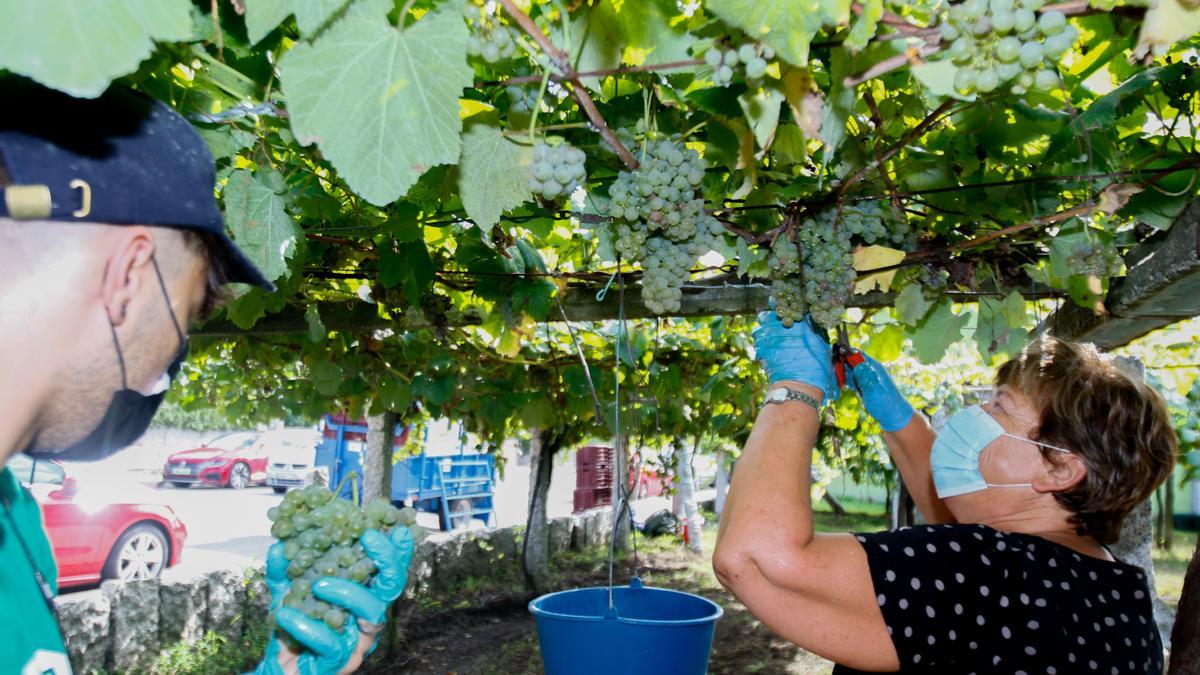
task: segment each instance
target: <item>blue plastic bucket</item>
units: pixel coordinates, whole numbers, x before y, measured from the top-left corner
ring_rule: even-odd
[[[545,673],[551,675],[700,675],[706,674],[716,621],[724,614],[720,606],[702,597],[668,589],[644,587],[635,579],[631,585],[612,588],[615,615],[609,615],[609,587],[581,588],[544,595],[532,601],[528,607],[535,617]]]

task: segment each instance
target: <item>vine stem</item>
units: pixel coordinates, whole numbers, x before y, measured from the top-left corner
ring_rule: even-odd
[[[952,99],[946,99],[917,125],[910,130],[896,143],[880,154],[875,162],[869,163],[843,182],[835,191],[834,197],[840,197],[852,186],[861,181],[872,168],[881,167],[887,161],[901,150],[919,137],[942,117],[956,102]]]
[[[703,60],[695,59],[672,62],[649,64],[576,72],[577,77],[602,77],[640,72],[651,72],[671,70],[700,66],[704,64]],[[540,82],[542,76],[532,75],[507,78],[503,80],[497,80],[482,82],[481,85],[515,85],[532,84]],[[556,80],[567,79],[561,74],[552,74],[551,78]]]
[[[847,76],[843,81],[844,87],[851,88],[887,73],[912,65],[920,64],[925,57],[940,51],[940,37],[936,35],[927,35],[923,38],[926,44],[915,47],[910,47],[903,52],[880,62],[872,66],[858,75]]]
[[[507,13],[540,47],[562,74],[562,77],[571,83],[571,93],[599,133],[622,160],[629,169],[634,170],[640,166],[639,162],[617,137],[598,110],[591,96],[579,80],[579,75],[570,64],[568,54],[555,46],[536,24],[531,17],[517,6],[513,0],[499,0]]]

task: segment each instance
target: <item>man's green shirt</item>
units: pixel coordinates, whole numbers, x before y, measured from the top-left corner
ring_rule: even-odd
[[[50,544],[43,529],[39,507],[30,492],[21,485],[9,469],[5,468],[0,471],[0,492],[11,508],[6,514],[0,505],[0,628],[4,637],[0,641],[0,673],[20,673],[24,675],[68,675],[71,670],[57,622],[47,606],[30,563],[30,557],[52,590],[57,595],[57,573]],[[22,545],[22,539],[28,550],[28,556]]]

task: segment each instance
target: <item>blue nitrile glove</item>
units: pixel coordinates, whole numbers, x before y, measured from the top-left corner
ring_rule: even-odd
[[[914,409],[900,392],[884,366],[864,352],[859,351],[864,361],[847,372],[847,385],[858,390],[863,404],[869,414],[876,419],[884,431],[895,432],[905,427],[914,415]]]
[[[831,348],[826,337],[821,335],[808,317],[786,328],[773,310],[759,313],[759,326],[753,330],[756,357],[763,365],[767,373],[769,383],[785,380],[798,381],[821,389],[826,398],[836,397],[838,388],[833,370]]]
[[[377,625],[385,622],[388,605],[403,592],[415,545],[409,527],[397,526],[387,536],[377,530],[367,530],[359,540],[378,571],[368,587],[340,578],[324,577],[313,583],[313,594],[319,599],[346,610],[359,619]],[[360,631],[357,620],[349,620],[340,632],[332,630],[322,621],[313,619],[293,608],[279,606],[292,583],[285,573],[288,563],[283,554],[283,543],[277,542],[269,549],[266,567],[266,581],[272,596],[272,607],[278,629],[285,631],[306,647],[297,662],[297,671],[303,675],[322,675],[339,672],[352,657],[359,644]],[[264,659],[253,675],[283,675],[279,662],[281,643],[273,634],[269,639]],[[373,643],[364,656],[373,652],[378,643]]]

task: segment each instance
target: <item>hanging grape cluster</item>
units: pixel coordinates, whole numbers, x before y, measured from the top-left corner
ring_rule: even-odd
[[[954,87],[962,94],[987,93],[1008,85],[1011,92],[1020,95],[1032,90],[1048,91],[1059,85],[1057,62],[1072,46],[1079,35],[1077,29],[1068,23],[1064,14],[1056,10],[1037,13],[1045,4],[1045,0],[966,0],[961,3],[952,5],[940,25],[941,37],[949,46],[946,53],[959,67],[954,80]]]
[[[809,312],[818,324],[829,327],[841,320],[856,277],[852,251],[856,244],[870,245],[880,244],[909,249],[911,231],[906,221],[890,219],[879,202],[866,202],[850,206],[830,206],[803,221],[794,232],[783,232],[773,243],[767,260],[773,281],[772,292],[776,311],[783,323],[789,326]]]
[[[518,33],[511,27],[501,23],[494,14],[494,8],[477,5],[469,1],[464,4],[463,10],[464,16],[472,30],[467,42],[467,54],[472,57],[481,58],[488,63],[496,63],[512,58],[515,53]]]
[[[528,114],[532,112],[537,103],[538,96],[536,90],[531,88],[514,85],[507,85],[506,90],[509,97],[510,105],[509,109],[511,113],[520,114]]]
[[[770,63],[775,57],[774,49],[768,46],[749,42],[734,48],[715,45],[705,53],[705,61],[713,70],[713,81],[720,86],[728,86],[732,83],[736,70],[740,66],[748,83],[754,86],[761,83]]]
[[[1120,276],[1124,264],[1122,258],[1115,248],[1096,241],[1084,240],[1073,243],[1066,256],[1066,264],[1073,275],[1090,276],[1105,278]]]
[[[689,279],[691,269],[699,258],[716,247],[724,230],[720,223],[705,211],[699,187],[703,180],[705,165],[699,154],[676,141],[664,139],[647,143],[639,169],[632,171],[621,171],[609,189],[610,232],[617,253],[624,259],[640,262],[643,270],[642,295],[647,307],[657,315],[679,310],[683,284]]]
[[[584,152],[566,143],[551,146],[542,140],[533,146],[533,156],[529,172],[529,182],[532,192],[547,199],[553,200],[563,196],[568,196],[586,181],[585,156]]]
[[[376,529],[386,534],[396,527],[410,527],[415,542],[422,540],[426,534],[423,529],[415,525],[415,512],[411,509],[398,509],[381,497],[371,501],[362,510],[349,500],[335,498],[329,490],[319,485],[311,485],[302,489],[289,491],[281,502],[268,510],[268,518],[272,521],[271,534],[284,543],[283,555],[288,561],[286,572],[292,583],[281,605],[296,609],[316,620],[322,620],[334,631],[340,630],[350,618],[344,610],[319,600],[312,593],[312,583],[322,577],[336,577],[367,585],[378,570],[358,540],[367,529]]]

